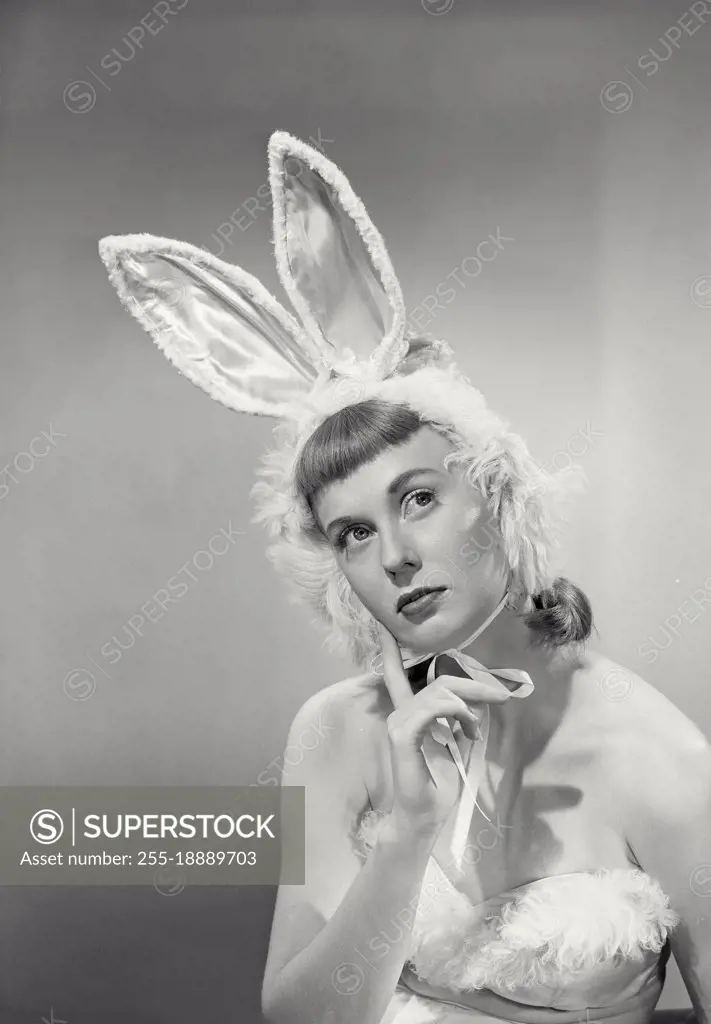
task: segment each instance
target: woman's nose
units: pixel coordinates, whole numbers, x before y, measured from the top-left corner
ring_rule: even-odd
[[[416,549],[411,540],[403,533],[394,531],[386,534],[381,534],[381,560],[383,567],[388,574],[394,577],[404,569],[419,568],[422,564]]]

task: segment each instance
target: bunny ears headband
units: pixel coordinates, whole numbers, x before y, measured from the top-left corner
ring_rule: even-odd
[[[274,132],[268,144],[269,180],[273,203],[274,243],[279,278],[301,320],[297,321],[254,276],[189,243],[144,234],[106,237],[99,242],[99,251],[123,304],[141,323],[168,358],[186,377],[233,410],[287,419],[324,371],[352,373],[357,363],[367,362],[369,375],[382,380],[393,371],[406,352],[404,304],[400,287],[381,237],[343,173],[314,148],[284,132]]]
[[[278,445],[263,457],[262,478],[253,488],[258,520],[266,524],[275,540],[268,551],[273,563],[295,584],[295,597],[311,605],[331,626],[330,645],[361,662],[379,649],[376,625],[339,571],[332,551],[306,534],[311,515],[293,492],[293,471],[304,441],[321,422],[340,408],[373,396],[409,406],[429,421],[451,427],[475,453],[482,471],[491,466],[487,485],[501,515],[509,501],[509,562],[522,590],[533,594],[548,583],[547,561],[554,538],[553,498],[564,493],[559,480],[540,471],[523,442],[487,407],[481,394],[455,366],[452,350],[446,343],[417,337],[408,332],[402,292],[382,238],[343,172],[318,150],[285,132],[274,132],[268,142],[269,182],[273,206],[273,238],[278,276],[297,314],[298,320],[251,274],[190,243],[144,234],[109,236],[99,241],[99,252],[121,301],[182,375],[233,411],[276,418]]]

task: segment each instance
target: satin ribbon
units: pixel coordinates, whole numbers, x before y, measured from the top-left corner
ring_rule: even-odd
[[[453,862],[460,870],[475,806],[487,820],[491,821],[477,802],[477,795],[484,774],[490,726],[490,708],[485,704],[482,720],[480,724],[481,740],[474,742],[469,752],[468,765],[465,765],[450,723],[446,718],[439,716],[430,728],[434,740],[447,748],[463,781],[464,789],[459,804],[452,835],[451,850]],[[488,669],[473,657],[461,651],[481,634],[503,609],[509,596],[508,590],[489,617],[464,641],[456,647],[403,659],[403,665],[406,670],[432,657],[427,674],[427,686],[435,680],[438,657],[445,655],[454,660],[470,678],[480,681],[498,681],[505,680],[518,683],[517,689],[509,691],[512,697],[524,698],[530,695],[535,687],[530,675],[524,670],[500,668]]]

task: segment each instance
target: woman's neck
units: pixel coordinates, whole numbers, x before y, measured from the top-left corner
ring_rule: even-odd
[[[525,622],[525,612],[504,607],[475,640],[460,648],[461,652],[481,663],[486,669],[519,669],[528,673],[534,684],[534,691],[523,701],[510,701],[500,705],[490,704],[490,739],[487,749],[487,758],[503,765],[512,762],[523,764],[540,753],[563,719],[570,700],[570,689],[575,667],[581,661],[577,647],[555,648],[532,644],[532,634]]]
[[[531,634],[520,611],[505,606],[486,627],[478,637],[460,648],[461,640],[457,639],[450,645],[457,647],[463,653],[477,660],[487,669],[502,668],[515,668],[527,670],[530,662],[540,663],[540,651],[531,646]],[[466,640],[466,632],[461,639]]]
[[[529,698],[541,712],[544,705],[557,706],[567,699],[567,687],[562,685],[564,680],[570,677],[571,670],[579,660],[579,650],[574,646],[558,648],[533,644],[531,631],[525,621],[525,610],[504,607],[475,640],[458,649],[463,653],[481,663],[487,670],[504,669],[520,669],[529,674],[537,691],[536,699]]]

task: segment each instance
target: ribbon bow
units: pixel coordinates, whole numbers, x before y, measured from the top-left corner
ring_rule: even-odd
[[[448,720],[442,716],[430,727],[434,740],[448,749],[463,781],[464,788],[458,808],[452,836],[451,851],[454,862],[460,870],[472,819],[485,766],[490,724],[490,708],[485,704],[482,722],[480,724],[481,740],[473,744],[469,754],[469,764],[465,766],[458,744]],[[437,678],[437,663],[439,658],[446,656],[454,660],[469,678],[496,683],[505,680],[519,684],[513,691],[507,687],[512,697],[524,698],[530,695],[535,687],[530,675],[525,670],[501,668],[488,669],[475,659],[454,647],[434,654],[420,655],[402,661],[404,668],[409,669],[431,657],[427,673],[427,686]],[[506,599],[506,594],[495,610],[476,632],[460,645],[468,646],[489,624],[504,606]],[[478,808],[487,820],[491,821],[481,807]]]

